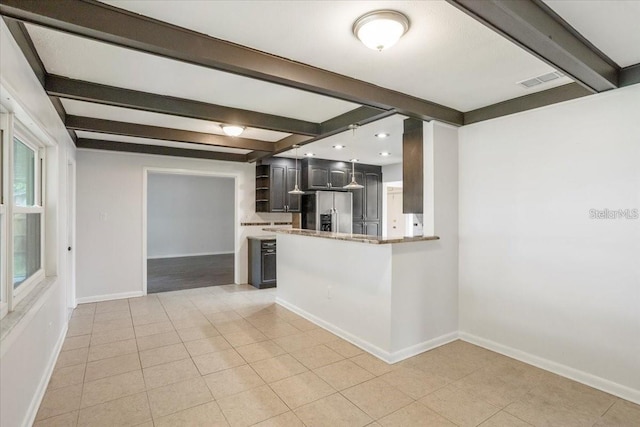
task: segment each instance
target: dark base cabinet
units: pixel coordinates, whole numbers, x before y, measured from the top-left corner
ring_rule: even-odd
[[[276,268],[276,239],[255,238],[249,237],[249,258],[248,262],[249,266],[249,284],[259,289],[275,287],[277,283]]]
[[[357,221],[359,222],[354,222],[352,226],[354,234],[360,234],[372,236],[381,236],[381,231],[380,222],[363,222]]]

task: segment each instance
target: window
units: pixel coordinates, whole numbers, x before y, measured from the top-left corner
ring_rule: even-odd
[[[10,310],[39,282],[44,278],[44,196],[43,192],[44,162],[44,145],[9,114],[2,114],[1,127],[0,170],[0,300],[1,316]]]

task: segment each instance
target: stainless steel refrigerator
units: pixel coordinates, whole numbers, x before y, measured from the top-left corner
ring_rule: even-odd
[[[323,191],[302,195],[302,228],[315,230],[348,233],[352,233],[352,192]]]

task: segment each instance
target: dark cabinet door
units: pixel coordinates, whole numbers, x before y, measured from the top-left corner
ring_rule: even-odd
[[[352,227],[352,233],[355,234],[365,234],[365,232],[364,223],[360,221],[358,222],[353,222]]]
[[[284,212],[286,203],[286,166],[276,165],[271,165],[270,171],[271,175],[270,180],[270,212]]]
[[[352,201],[353,205],[352,207],[353,221],[364,220],[364,204],[365,192],[364,188],[362,189],[357,189],[351,190],[352,194]],[[356,170],[355,175],[356,180],[359,184],[363,184],[364,180],[364,174]],[[349,173],[349,180],[350,182],[353,174]]]
[[[361,233],[371,236],[376,236],[380,235],[380,223],[378,222],[366,222],[368,223],[364,223],[364,233]]]
[[[310,165],[309,168],[308,187],[311,189],[325,189],[328,187],[329,179],[329,170],[327,167],[316,165]]]
[[[382,185],[380,176],[375,173],[365,173],[365,219],[368,221],[380,221],[382,217],[381,212],[381,189]]]
[[[289,212],[300,212],[301,208],[301,195],[294,195],[287,193],[292,190],[293,190],[296,182],[296,174],[298,179],[298,184],[300,187],[300,169],[296,169],[293,167],[289,167],[287,170],[287,176],[286,195],[285,195],[287,210]]]
[[[273,250],[269,250],[263,251],[262,256],[262,283],[266,284],[276,282],[276,252],[274,248]]]
[[[332,168],[330,171],[330,187],[332,188],[339,189],[345,186],[348,182],[347,177],[348,179],[348,171],[344,169]]]

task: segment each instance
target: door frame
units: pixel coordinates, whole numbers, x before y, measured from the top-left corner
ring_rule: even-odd
[[[147,230],[148,196],[148,180],[149,174],[183,175],[186,176],[204,176],[214,178],[232,178],[234,181],[234,212],[233,216],[234,240],[234,283],[238,285],[239,265],[238,267],[239,257],[238,251],[240,246],[238,242],[239,233],[237,216],[239,211],[239,173],[226,173],[193,169],[160,168],[154,167],[143,167],[143,186],[142,223],[142,294],[147,296]]]
[[[67,161],[66,175],[67,173],[67,216],[66,220],[67,224],[67,248],[71,247],[71,250],[67,249],[66,265],[65,266],[67,278],[67,306],[72,309],[77,306],[76,293],[76,271],[77,267],[76,246],[76,204],[77,200],[76,187],[76,160],[69,158]]]

